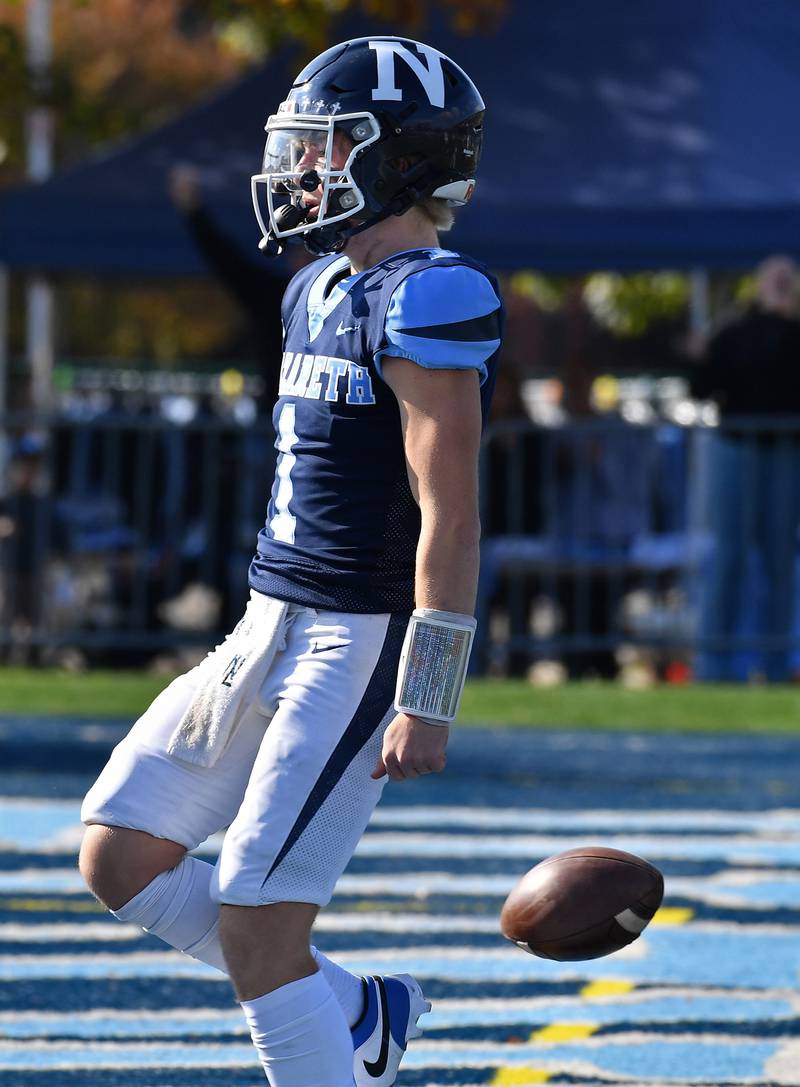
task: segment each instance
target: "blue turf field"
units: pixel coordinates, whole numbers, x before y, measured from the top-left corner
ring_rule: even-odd
[[[318,945],[356,971],[413,971],[435,1002],[424,1039],[411,1045],[399,1083],[409,1087],[451,1084],[514,1087],[530,1084],[800,1084],[800,787],[796,779],[800,741],[784,737],[708,737],[466,730],[455,735],[447,775],[410,786],[391,786],[317,933]],[[104,915],[84,891],[75,869],[79,799],[117,731],[114,726],[3,721],[0,729],[0,1087],[258,1087],[263,1082],[225,978]],[[640,852],[663,868],[668,883],[665,907],[641,940],[616,956],[588,963],[554,964],[525,955],[499,937],[496,919],[504,896],[522,871],[549,853],[595,842]]]

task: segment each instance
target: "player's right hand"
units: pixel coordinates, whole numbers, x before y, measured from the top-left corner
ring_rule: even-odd
[[[449,727],[428,724],[416,718],[400,712],[386,729],[381,755],[371,776],[375,780],[387,775],[394,781],[402,781],[416,778],[425,774],[441,772],[446,766],[446,750],[449,734]]]

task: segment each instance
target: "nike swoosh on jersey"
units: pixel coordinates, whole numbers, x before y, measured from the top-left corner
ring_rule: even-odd
[[[381,977],[374,977],[380,996],[381,1040],[380,1050],[377,1061],[374,1062],[363,1060],[365,1071],[373,1078],[379,1078],[385,1073],[388,1061],[389,1045],[389,1027],[388,1004],[384,982]]]
[[[316,641],[311,651],[314,654],[334,650],[340,648],[346,648],[350,643],[341,643],[333,645],[324,645],[320,646]]]
[[[336,335],[339,336],[351,332],[357,331],[360,326],[359,325],[349,326],[345,326],[341,320],[336,330]]]

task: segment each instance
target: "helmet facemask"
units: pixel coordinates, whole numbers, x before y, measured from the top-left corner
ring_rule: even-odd
[[[365,206],[365,197],[353,178],[352,165],[361,150],[380,138],[380,127],[374,116],[368,113],[326,115],[280,112],[269,118],[266,127],[267,137],[261,173],[251,177],[251,188],[255,213],[263,234],[262,247],[294,235],[305,235],[324,230],[326,235],[340,233],[327,228],[356,216]],[[329,246],[319,246],[323,252]]]

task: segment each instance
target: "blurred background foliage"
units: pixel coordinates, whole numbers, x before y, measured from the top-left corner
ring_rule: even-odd
[[[584,291],[587,306],[598,323],[620,337],[641,336],[653,322],[669,321],[685,314],[689,299],[688,278],[682,274],[666,271],[623,275],[612,273],[595,273],[588,277]]]
[[[25,59],[25,0],[0,0],[0,184],[21,179],[24,172],[24,127],[26,110],[36,101],[50,102],[57,113],[57,161],[62,165],[83,157],[92,147],[157,126],[288,39],[304,43],[310,55],[335,41],[335,25],[342,17],[362,14],[383,17],[402,31],[423,31],[434,10],[444,11],[454,27],[469,34],[500,17],[505,5],[494,0],[299,0],[87,0],[53,0],[53,66],[48,87],[34,87]]]
[[[689,285],[687,275],[675,272],[647,272],[623,275],[609,272],[596,272],[586,276],[583,283],[583,296],[588,310],[598,325],[621,337],[641,336],[653,322],[663,322],[683,318],[689,301]],[[513,291],[530,300],[543,312],[555,312],[563,306],[567,291],[574,287],[574,277],[547,276],[531,271],[515,273],[508,280]]]
[[[0,40],[2,44],[0,110],[0,152],[3,156],[0,176],[4,181],[21,179],[24,171],[24,129],[26,109],[37,101],[51,104],[56,114],[56,161],[62,167],[83,157],[96,146],[155,127],[227,79],[234,78],[250,59],[225,41],[213,24],[184,26],[182,0],[55,0],[53,7],[53,61],[49,86],[35,88],[25,62],[25,3],[0,4]]]
[[[336,40],[337,22],[362,15],[384,18],[400,32],[423,34],[432,15],[441,12],[460,33],[475,33],[495,21],[507,7],[503,0],[165,0],[53,0],[53,65],[47,86],[35,86],[26,62],[25,32],[26,0],[0,0],[0,187],[25,181],[25,122],[27,111],[36,103],[50,104],[55,114],[57,169],[81,160],[95,148],[155,128],[238,75],[286,40],[300,41],[309,57]],[[155,365],[172,365],[178,360],[248,354],[251,346],[237,306],[212,282],[161,282],[148,284],[70,279],[58,285],[59,352],[72,357],[150,359]],[[14,355],[22,353],[24,335],[19,284],[12,284],[11,347]]]
[[[48,87],[34,87],[25,59],[25,0],[0,0],[0,186],[24,181],[24,130],[26,110],[37,101],[50,102],[56,114],[56,161],[59,168],[79,160],[98,146],[154,128],[237,75],[288,39],[302,42],[309,56],[336,40],[338,24],[361,15],[383,18],[398,31],[421,37],[434,14],[443,15],[460,33],[478,34],[502,17],[512,0],[207,0],[53,0],[54,61]],[[248,350],[237,309],[214,284],[152,284],[69,282],[59,292],[60,349],[69,355],[90,357],[151,358],[157,366],[182,358],[213,358]],[[634,275],[594,274],[583,280],[583,299],[593,321],[614,337],[634,339],[657,327],[673,329],[685,321],[689,283],[684,275],[666,272]],[[558,311],[575,280],[529,273],[507,277],[506,289],[544,312]],[[19,322],[12,323],[12,350],[21,350]]]
[[[75,359],[151,360],[161,368],[178,367],[182,360],[246,358],[255,354],[255,346],[251,343],[249,327],[240,309],[211,279],[198,281],[164,280],[147,283],[113,283],[71,278],[60,290],[60,355]]]

